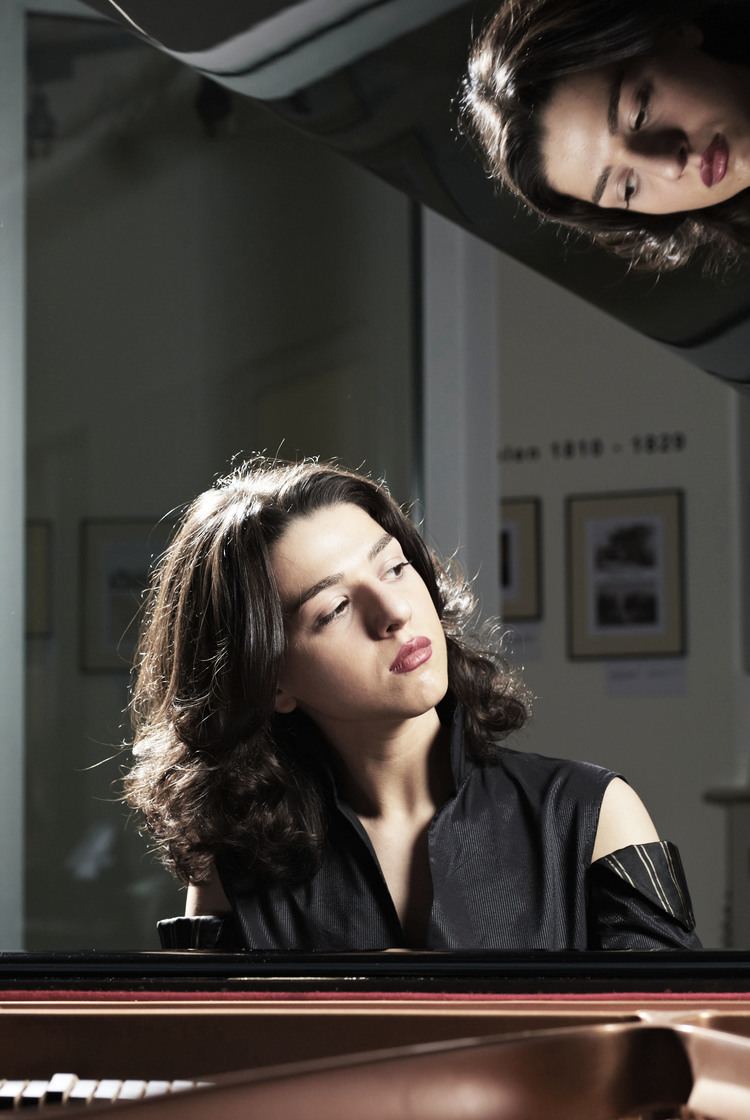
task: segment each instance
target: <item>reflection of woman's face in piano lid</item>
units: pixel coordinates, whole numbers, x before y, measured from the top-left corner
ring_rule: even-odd
[[[444,697],[448,686],[446,640],[437,611],[424,581],[406,559],[401,544],[358,506],[340,502],[293,520],[271,551],[272,565],[286,619],[287,645],[281,668],[276,708],[283,713],[300,707],[335,741],[341,736],[349,739],[359,726],[376,723],[386,727],[424,716]]]
[[[580,72],[557,81],[543,113],[542,156],[549,185],[560,194],[605,207],[655,215],[697,210],[726,201],[750,185],[750,69],[719,61],[700,49],[702,35],[697,27],[686,27],[670,36],[659,51],[630,60],[627,64]]]

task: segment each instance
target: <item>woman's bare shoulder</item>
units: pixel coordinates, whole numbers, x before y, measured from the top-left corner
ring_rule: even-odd
[[[614,778],[606,788],[602,801],[596,837],[592,857],[592,862],[621,848],[636,844],[650,843],[659,839],[659,835],[645,806],[638,795],[626,782],[619,778]]]

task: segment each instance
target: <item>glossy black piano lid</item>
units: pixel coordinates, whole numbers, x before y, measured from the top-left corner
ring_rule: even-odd
[[[280,117],[354,160],[417,199],[644,334],[673,347],[687,359],[729,381],[750,381],[750,265],[716,280],[702,276],[698,265],[659,278],[628,273],[625,265],[577,240],[567,243],[550,228],[542,227],[507,196],[496,196],[466,140],[457,137],[454,102],[472,33],[493,9],[495,0],[435,0],[430,4],[423,0],[329,0],[322,19],[320,0],[265,0],[255,3],[221,0],[208,6],[200,0],[118,0],[117,9],[107,0],[84,0],[90,6],[228,86],[261,100]],[[293,89],[297,64],[303,85]],[[313,55],[328,62],[309,63]]]
[[[100,991],[169,992],[297,992],[360,993],[375,992],[511,994],[646,992],[663,993],[750,993],[750,952],[614,952],[440,953],[436,952],[316,954],[264,953],[221,954],[192,950],[182,952],[25,954],[0,952],[0,992],[29,991]]]

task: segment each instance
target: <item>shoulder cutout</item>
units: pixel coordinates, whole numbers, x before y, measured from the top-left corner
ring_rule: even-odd
[[[621,848],[636,844],[644,844],[658,840],[659,836],[649,814],[640,798],[626,782],[619,778],[614,778],[607,787],[602,800],[598,825],[592,857],[592,862]]]

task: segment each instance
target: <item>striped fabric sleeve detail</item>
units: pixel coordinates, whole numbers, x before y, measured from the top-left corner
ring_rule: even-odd
[[[671,915],[675,917],[675,911],[670,903],[668,894],[659,876],[659,871],[655,865],[654,858],[649,852],[647,845],[633,845],[632,849],[636,857],[640,860],[643,870],[654,893],[658,898],[661,904]],[[639,877],[634,880],[628,873],[621,860],[613,854],[608,857],[611,861],[611,866],[629,882],[631,886],[636,886]],[[679,890],[675,881],[674,886]],[[659,843],[663,851],[662,842]]]
[[[588,919],[591,947],[612,948],[699,948],[700,944],[694,933],[695,923],[686,880],[677,848],[670,841],[656,841],[646,844],[632,845],[613,852],[592,863],[588,877]]]

